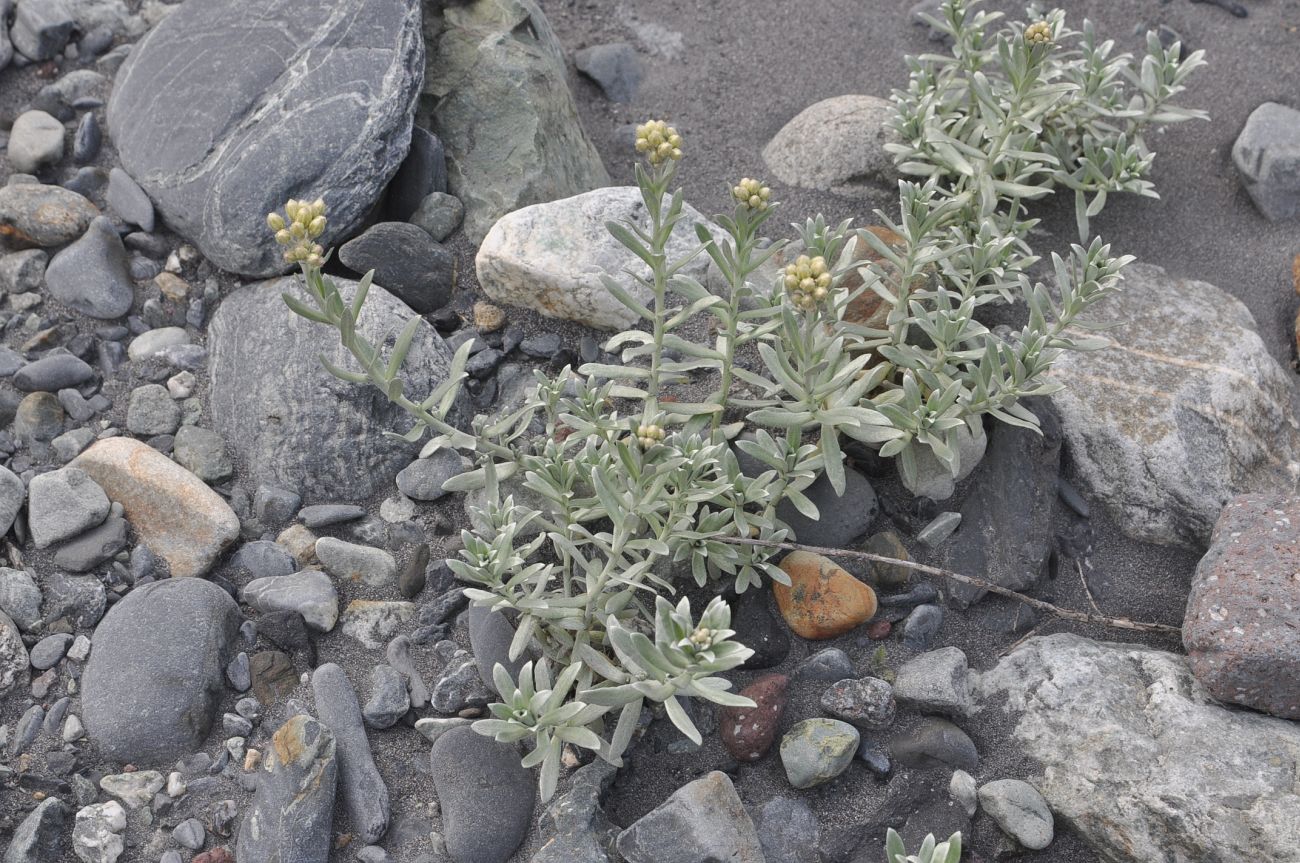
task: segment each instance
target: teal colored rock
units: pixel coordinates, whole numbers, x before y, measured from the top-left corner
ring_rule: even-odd
[[[845,722],[822,718],[814,718],[799,722],[784,736],[780,748],[780,754],[788,779],[793,787],[800,789],[810,788],[830,780],[842,773],[851,763],[859,743],[860,737],[858,730]]]

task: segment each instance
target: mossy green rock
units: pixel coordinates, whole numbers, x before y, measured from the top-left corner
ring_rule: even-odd
[[[859,730],[844,722],[821,717],[801,721],[792,727],[781,742],[780,754],[788,779],[793,787],[801,789],[810,788],[830,780],[842,773],[852,761],[860,740]]]

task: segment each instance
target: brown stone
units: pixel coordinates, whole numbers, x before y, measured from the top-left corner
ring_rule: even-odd
[[[906,586],[911,578],[912,570],[906,566],[873,561],[867,579],[874,587],[891,588],[901,588]],[[862,548],[866,552],[903,561],[911,561],[906,547],[895,532],[887,530],[875,534],[868,539]]]
[[[71,242],[85,233],[91,221],[101,213],[96,206],[81,195],[58,186],[35,183],[0,186],[0,237],[17,246],[55,247]]]
[[[223,846],[219,846],[208,851],[201,853],[193,858],[192,863],[235,863],[235,859],[229,850]]]
[[[1269,495],[1241,495],[1228,502],[1214,528],[1210,548],[1200,562],[1194,575],[1183,625],[1183,639],[1192,672],[1216,699],[1249,707],[1288,719],[1300,719],[1300,497],[1280,498]]]
[[[313,532],[304,525],[300,524],[293,524],[286,528],[277,536],[276,543],[280,545],[292,555],[299,565],[306,566],[312,563],[315,559],[315,545],[317,538]]]
[[[239,519],[226,502],[195,475],[143,442],[118,436],[97,442],[74,460],[73,465],[82,469],[104,489],[110,499],[121,504],[130,523],[148,548],[166,561],[174,577],[197,576],[206,572],[225,548],[238,537]]]
[[[262,651],[253,655],[250,660],[250,670],[254,695],[262,705],[270,705],[279,698],[292,692],[299,685],[299,678],[293,667],[290,657],[281,651]]]
[[[473,314],[475,326],[480,332],[487,333],[498,331],[505,324],[506,318],[504,311],[498,306],[480,301],[473,306]]]
[[[62,433],[65,416],[64,410],[53,393],[45,392],[33,392],[25,396],[18,405],[12,425],[13,431],[19,439],[27,441],[48,441]]]
[[[734,758],[742,762],[756,761],[768,751],[776,738],[787,701],[786,692],[789,680],[784,674],[771,674],[761,677],[740,691],[740,695],[754,701],[756,706],[752,708],[728,707],[722,709],[720,720],[720,736],[724,745]]]
[[[163,297],[177,302],[185,300],[189,293],[190,287],[188,283],[178,276],[169,272],[164,272],[155,277],[154,282],[159,289]]]
[[[782,560],[780,567],[791,579],[791,586],[773,583],[772,589],[782,616],[797,635],[807,639],[827,639],[843,634],[871,618],[877,610],[877,599],[873,590],[824,556],[796,550]]]
[[[892,306],[873,290],[868,289],[852,300],[846,310],[844,319],[848,322],[882,330]],[[841,264],[859,263],[864,265],[870,263],[881,265],[888,275],[896,280],[898,276],[898,270],[855,234],[847,242],[840,258]],[[893,249],[903,251],[905,241],[902,236],[884,226],[868,226],[864,229],[880,238]],[[863,285],[864,281],[856,269],[845,276],[841,284],[846,290],[855,290]],[[922,279],[914,279],[914,285]]]

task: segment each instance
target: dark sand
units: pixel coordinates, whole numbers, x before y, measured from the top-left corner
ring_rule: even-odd
[[[632,182],[629,124],[654,116],[672,121],[686,137],[688,155],[680,174],[689,201],[705,213],[727,207],[726,192],[740,175],[765,176],[760,150],[784,123],[815,100],[848,93],[887,94],[906,80],[902,54],[937,48],[906,16],[910,1],[852,0],[622,3],[611,0],[541,0],[567,52],[608,41],[631,41],[641,49],[647,75],[633,105],[610,104],[593,84],[577,75],[572,82],[582,118],[616,184]],[[1251,109],[1266,99],[1300,104],[1300,0],[1250,0],[1250,18],[1239,19],[1214,6],[1125,0],[1067,3],[1074,21],[1087,14],[1125,50],[1141,46],[1138,30],[1164,23],[1209,54],[1210,66],[1194,76],[1183,103],[1211,111],[1213,121],[1182,124],[1152,139],[1159,154],[1153,174],[1162,200],[1115,198],[1093,227],[1117,248],[1180,275],[1211,281],[1245,301],[1278,361],[1293,362],[1291,330],[1296,304],[1290,285],[1290,261],[1300,249],[1300,221],[1274,226],[1259,216],[1240,186],[1230,160],[1230,147]],[[1095,511],[1086,568],[1093,596],[1105,613],[1178,625],[1197,552],[1148,546],[1125,539],[1103,514]],[[404,863],[429,847],[422,834],[438,826],[424,740],[401,726],[369,735],[379,767],[389,785],[397,824],[384,844]],[[740,794],[754,816],[772,796],[797,794],[814,807],[826,830],[871,820],[886,788],[858,764],[834,782],[804,793],[791,790],[775,754],[735,773]],[[652,768],[621,776],[609,809],[623,825],[657,805],[676,788],[725,759],[716,737],[707,737],[703,752],[654,760]],[[1005,631],[1016,604],[993,598],[964,613],[949,611],[936,645],[962,646],[975,668],[987,668],[1022,635]],[[779,225],[816,213],[866,223],[877,206],[891,212],[897,204],[887,192],[865,202],[771,184],[784,209]],[[1007,724],[984,719],[964,724],[983,754],[977,780],[1034,774],[1006,744]],[[371,667],[383,658],[336,631],[319,638],[319,661],[341,662],[365,701]],[[5,128],[42,84],[34,68],[0,71],[0,128]],[[1065,559],[1041,596],[1066,607],[1087,610],[1089,601],[1073,561]],[[1091,863],[1099,858],[1060,824],[1057,841],[1047,850],[1018,859]],[[854,634],[823,645],[795,641],[783,671],[824,646],[842,646],[866,674],[875,644],[858,646]],[[144,825],[133,814],[124,863],[157,859],[164,847],[147,844],[156,828]],[[1165,649],[1179,650],[1176,638],[1135,639],[1123,632],[1048,622],[1039,622],[1038,634],[1071,629],[1095,638],[1144,641]],[[1061,248],[1074,237],[1071,210],[1047,205],[1041,211],[1053,233],[1042,249]],[[455,240],[462,273],[456,305],[466,311],[476,297],[472,245]],[[575,349],[582,329],[515,310],[510,319],[530,332],[559,331]],[[167,827],[194,813],[203,819],[217,799],[234,798],[243,809],[250,797],[233,783],[223,782],[221,791],[166,819]],[[794,686],[785,724],[817,714],[820,684]],[[120,424],[133,380],[118,378],[104,387],[118,405],[108,418]],[[437,514],[462,524],[457,503],[421,507],[418,520],[431,526]],[[31,807],[27,791],[0,788],[0,811]],[[261,747],[283,717],[282,705],[265,717],[249,744]],[[341,599],[396,599],[396,594],[345,585]],[[882,496],[905,503],[905,492],[893,479],[872,482]],[[21,698],[0,705],[0,721],[12,724],[27,706]],[[431,684],[438,671],[428,647],[412,651]],[[974,826],[981,848],[992,848],[996,829],[983,817]],[[904,662],[912,654],[894,639],[886,641],[890,666]],[[31,768],[39,774],[51,740],[44,736],[32,750]],[[236,464],[237,483],[251,492],[258,480]],[[525,862],[538,844],[535,830],[514,859]],[[1079,520],[1059,507],[1057,527],[1070,530]],[[51,570],[45,553],[27,559],[39,574]],[[56,181],[74,172],[66,162],[42,178]],[[80,762],[112,772],[90,748]],[[220,573],[240,585],[248,576],[220,566]],[[336,811],[336,833],[349,828],[341,804]],[[222,746],[218,728],[205,749],[214,755]],[[332,854],[334,860],[353,860],[352,847]],[[880,861],[884,853],[871,850],[861,861]],[[230,710],[238,696],[229,691],[222,707]],[[45,315],[65,311],[47,300]],[[946,506],[959,508],[964,488]],[[222,276],[223,293],[238,283]],[[116,164],[107,148],[100,164]],[[10,171],[0,158],[0,183]],[[310,688],[296,693],[310,705]],[[444,541],[431,537],[435,556]],[[883,514],[874,529],[891,526]]]

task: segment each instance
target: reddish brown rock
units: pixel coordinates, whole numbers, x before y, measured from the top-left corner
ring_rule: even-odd
[[[740,695],[749,698],[757,705],[752,708],[727,707],[721,711],[720,726],[720,735],[725,747],[738,761],[749,762],[758,760],[769,750],[775,739],[787,701],[786,692],[789,680],[784,674],[771,674],[761,677],[740,691]]]
[[[892,307],[875,291],[868,289],[852,300],[846,310],[844,318],[848,322],[879,329],[884,328],[888,314]],[[841,265],[851,263],[864,265],[869,263],[881,265],[891,276],[897,277],[897,268],[890,264],[869,245],[855,234],[846,244],[840,259]],[[904,238],[891,230],[880,226],[868,226],[865,230],[880,238],[893,249],[903,249]],[[841,283],[844,289],[853,290],[862,286],[864,280],[855,269],[847,275]]]
[[[780,611],[790,628],[801,637],[815,640],[836,637],[870,619],[877,611],[877,599],[873,590],[824,556],[796,550],[782,560],[780,567],[792,580],[789,586],[773,582],[772,588]]]
[[[1194,576],[1183,626],[1183,639],[1193,673],[1215,698],[1260,710],[1283,718],[1300,720],[1300,497],[1278,498],[1266,495],[1243,495],[1230,500],[1215,525],[1209,550],[1201,560]]]

